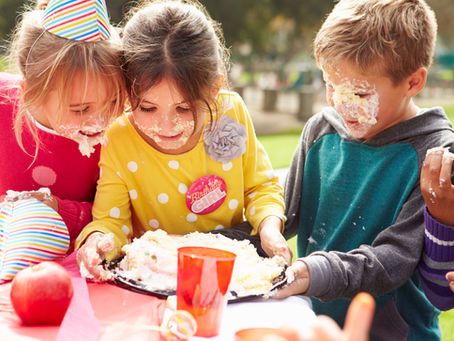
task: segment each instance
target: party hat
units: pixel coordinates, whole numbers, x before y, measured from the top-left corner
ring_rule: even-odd
[[[110,25],[108,16],[106,6],[103,0],[50,0],[45,10],[42,20],[42,24],[47,31],[61,37],[73,40],[84,41],[94,41],[107,40],[110,36]]]

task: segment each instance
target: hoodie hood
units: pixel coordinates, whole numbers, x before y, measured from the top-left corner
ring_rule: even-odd
[[[436,107],[428,109],[420,109],[418,115],[394,125],[388,128],[369,139],[358,139],[350,136],[339,114],[331,107],[327,107],[322,110],[321,115],[329,124],[344,140],[361,143],[373,146],[377,146],[395,143],[403,143],[416,138],[422,135],[426,136],[439,133],[441,131],[446,130],[454,132],[452,125],[445,113],[442,107]]]

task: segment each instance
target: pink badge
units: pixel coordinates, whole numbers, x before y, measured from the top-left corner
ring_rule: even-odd
[[[196,214],[201,215],[207,214],[212,212],[219,208],[225,200],[227,192],[227,188],[225,182],[221,177],[214,175],[207,175],[199,178],[191,184],[186,195],[186,204],[190,211]]]

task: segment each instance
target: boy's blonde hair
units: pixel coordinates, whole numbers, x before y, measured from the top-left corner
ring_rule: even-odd
[[[103,115],[107,121],[121,114],[124,108],[125,94],[124,78],[121,66],[121,47],[119,35],[112,28],[112,37],[105,41],[90,42],[71,40],[59,37],[44,30],[41,21],[47,1],[38,1],[35,9],[25,11],[20,23],[14,32],[9,55],[9,64],[20,71],[26,84],[25,90],[19,100],[15,121],[15,133],[17,141],[24,151],[30,154],[24,147],[22,141],[22,134],[24,123],[28,126],[36,142],[34,156],[36,157],[39,146],[39,141],[36,126],[31,121],[26,110],[43,104],[49,91],[57,90],[59,101],[58,113],[69,106],[71,90],[71,81],[77,73],[81,72],[87,82],[89,75],[106,84],[107,100],[102,110]]]
[[[395,85],[421,67],[428,68],[432,63],[437,31],[437,26],[435,14],[424,0],[341,0],[334,8],[325,21],[316,36],[314,43],[314,55],[317,63],[320,68],[330,63],[345,60],[357,65],[363,72],[374,71],[380,71],[392,79]]]

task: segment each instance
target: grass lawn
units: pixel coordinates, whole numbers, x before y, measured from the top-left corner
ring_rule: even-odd
[[[298,143],[301,131],[299,130],[293,130],[277,134],[261,136],[258,137],[261,142],[264,146],[270,158],[272,164],[274,168],[284,168],[289,166],[293,152]],[[454,341],[454,309],[443,313],[440,315],[440,324],[443,334],[442,341]],[[454,105],[446,106],[444,108],[452,123],[454,120]],[[294,237],[289,243],[293,250],[296,250],[296,241]]]

